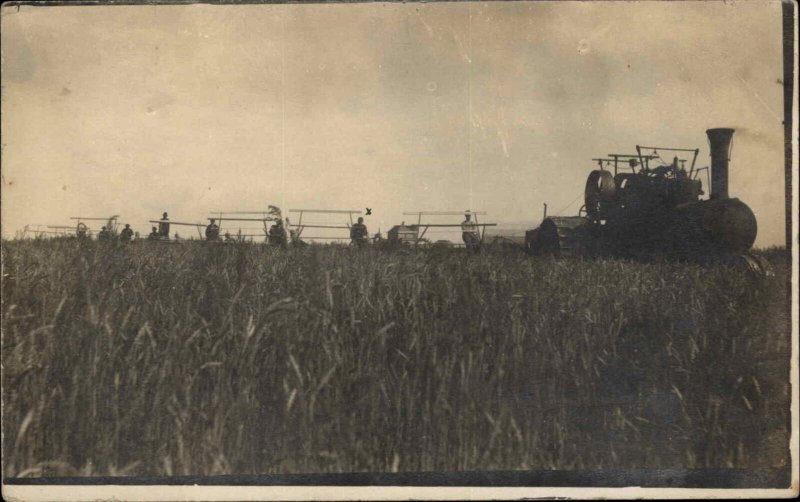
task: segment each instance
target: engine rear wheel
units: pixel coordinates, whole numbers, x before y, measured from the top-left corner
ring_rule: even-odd
[[[604,211],[616,194],[616,184],[612,175],[609,171],[601,170],[594,170],[588,176],[585,189],[585,208],[587,216],[593,219],[601,218]]]

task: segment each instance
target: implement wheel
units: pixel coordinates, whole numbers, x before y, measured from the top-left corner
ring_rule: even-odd
[[[584,231],[591,222],[585,217],[551,217],[545,219],[535,233],[530,232],[530,241],[527,246],[534,254],[547,255],[558,257],[569,256],[579,254],[584,246],[582,240],[584,236]]]

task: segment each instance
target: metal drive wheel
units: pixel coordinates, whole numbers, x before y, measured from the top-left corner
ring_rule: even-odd
[[[601,170],[594,170],[588,176],[585,189],[585,208],[587,216],[593,219],[600,217],[604,210],[616,193],[616,184],[612,175],[609,171]]]

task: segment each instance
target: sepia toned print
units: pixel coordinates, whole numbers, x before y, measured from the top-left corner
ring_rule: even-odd
[[[67,5],[4,5],[2,12],[2,474],[5,488],[22,489],[41,484],[202,484],[324,486],[625,487],[780,489],[759,495],[787,496],[792,482],[792,278],[797,276],[791,246],[792,116],[786,112],[796,82],[787,64],[786,21],[793,11],[780,2],[521,2]]]

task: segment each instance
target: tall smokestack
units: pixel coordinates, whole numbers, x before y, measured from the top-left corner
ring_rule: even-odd
[[[734,130],[730,128],[714,128],[706,131],[710,144],[711,166],[711,181],[710,194],[711,198],[720,199],[725,199],[729,198],[728,189],[728,176],[730,147]]]

